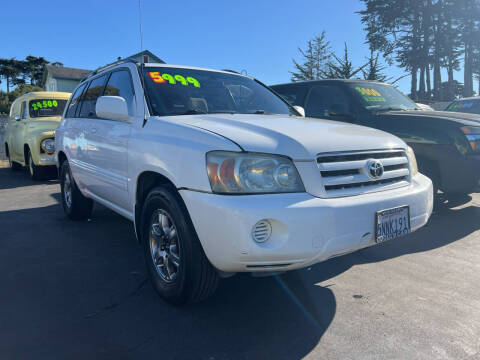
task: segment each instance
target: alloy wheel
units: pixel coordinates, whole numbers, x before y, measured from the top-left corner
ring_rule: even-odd
[[[174,222],[168,212],[162,209],[158,209],[153,213],[150,224],[149,240],[150,252],[154,266],[158,274],[165,282],[170,283],[176,280],[180,268],[181,260],[179,250],[179,237]]]
[[[72,203],[72,187],[70,175],[68,172],[65,174],[64,185],[64,197],[67,208],[69,208],[70,210]]]

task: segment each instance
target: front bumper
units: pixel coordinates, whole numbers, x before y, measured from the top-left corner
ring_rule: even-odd
[[[40,166],[54,166],[56,165],[55,158],[53,154],[49,155],[50,154],[45,154],[41,153],[39,156],[38,163],[35,165]]]
[[[431,214],[433,206],[433,192],[431,180],[419,173],[409,186],[393,190],[342,198],[326,199],[314,197],[306,193],[239,196],[229,196],[183,190],[180,193],[186,205],[206,255],[214,267],[225,272],[254,272],[291,270],[304,267],[375,244],[374,217],[377,211],[405,205],[410,206],[411,228],[414,231],[426,224]],[[272,236],[267,242],[259,244],[252,239],[252,229],[257,222],[267,218],[272,225]]]

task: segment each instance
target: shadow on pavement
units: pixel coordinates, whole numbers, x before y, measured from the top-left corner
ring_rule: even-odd
[[[239,275],[222,281],[216,294],[206,302],[185,307],[175,307],[165,304],[156,294],[148,281],[140,247],[136,242],[132,224],[127,220],[100,206],[96,206],[91,221],[73,222],[65,219],[60,205],[0,212],[0,273],[2,277],[2,295],[0,299],[0,323],[4,330],[0,339],[0,352],[3,358],[31,358],[33,353],[38,358],[77,358],[122,359],[154,357],[165,359],[301,359],[313,350],[335,317],[336,301],[333,293],[328,287],[316,285],[343,272],[354,265],[382,261],[411,253],[422,252],[447,245],[472,233],[480,228],[478,221],[480,209],[473,205],[457,209],[452,201],[438,207],[428,226],[409,236],[316,265],[310,271],[304,270],[276,277],[252,278],[248,275]],[[25,177],[19,183],[28,184],[31,180]],[[51,195],[58,202],[58,192]]]
[[[22,169],[13,171],[9,168],[4,167],[0,167],[0,190],[12,189],[22,187],[37,185],[54,183],[58,182],[56,176],[54,169],[50,170],[48,175],[48,179],[40,181],[35,181],[31,179],[27,173],[27,169]]]
[[[109,358],[122,359],[147,357],[188,359],[301,359],[314,348],[334,318],[336,307],[335,297],[330,289],[315,285],[294,273],[286,277],[252,278],[248,275],[240,275],[222,281],[216,294],[209,301],[185,307],[175,307],[165,304],[156,294],[148,281],[140,247],[136,242],[131,222],[100,206],[96,206],[91,221],[73,222],[65,219],[59,204],[45,207],[1,212],[0,271],[2,275],[2,295],[0,299],[0,322],[4,330],[0,342],[0,352],[3,358],[31,358],[32,354],[41,358]],[[54,198],[58,201],[58,194],[52,194]]]

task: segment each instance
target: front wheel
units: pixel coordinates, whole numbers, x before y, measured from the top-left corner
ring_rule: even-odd
[[[62,203],[65,214],[72,220],[83,220],[88,219],[91,215],[93,207],[93,201],[90,199],[82,195],[75,182],[70,170],[67,159],[62,164],[60,168],[61,192]]]
[[[30,177],[34,180],[42,180],[44,176],[44,169],[41,167],[36,165],[33,159],[30,151],[28,151],[27,154],[27,160],[28,170]]]
[[[173,188],[167,187],[157,187],[150,192],[145,202],[142,215],[142,227],[141,232],[145,258],[150,278],[155,289],[162,298],[175,305],[202,301],[213,294],[218,284],[218,274],[206,257],[189,217],[186,209]]]

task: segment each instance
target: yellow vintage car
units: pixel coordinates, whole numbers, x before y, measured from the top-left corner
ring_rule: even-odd
[[[23,165],[28,167],[28,171],[31,177],[36,180],[43,179],[46,175],[49,168],[52,170],[55,165],[54,157],[55,143],[55,130],[60,124],[61,118],[66,104],[70,96],[70,93],[60,92],[31,92],[18,97],[13,103],[11,107],[4,139],[5,152],[12,170],[21,169]]]

